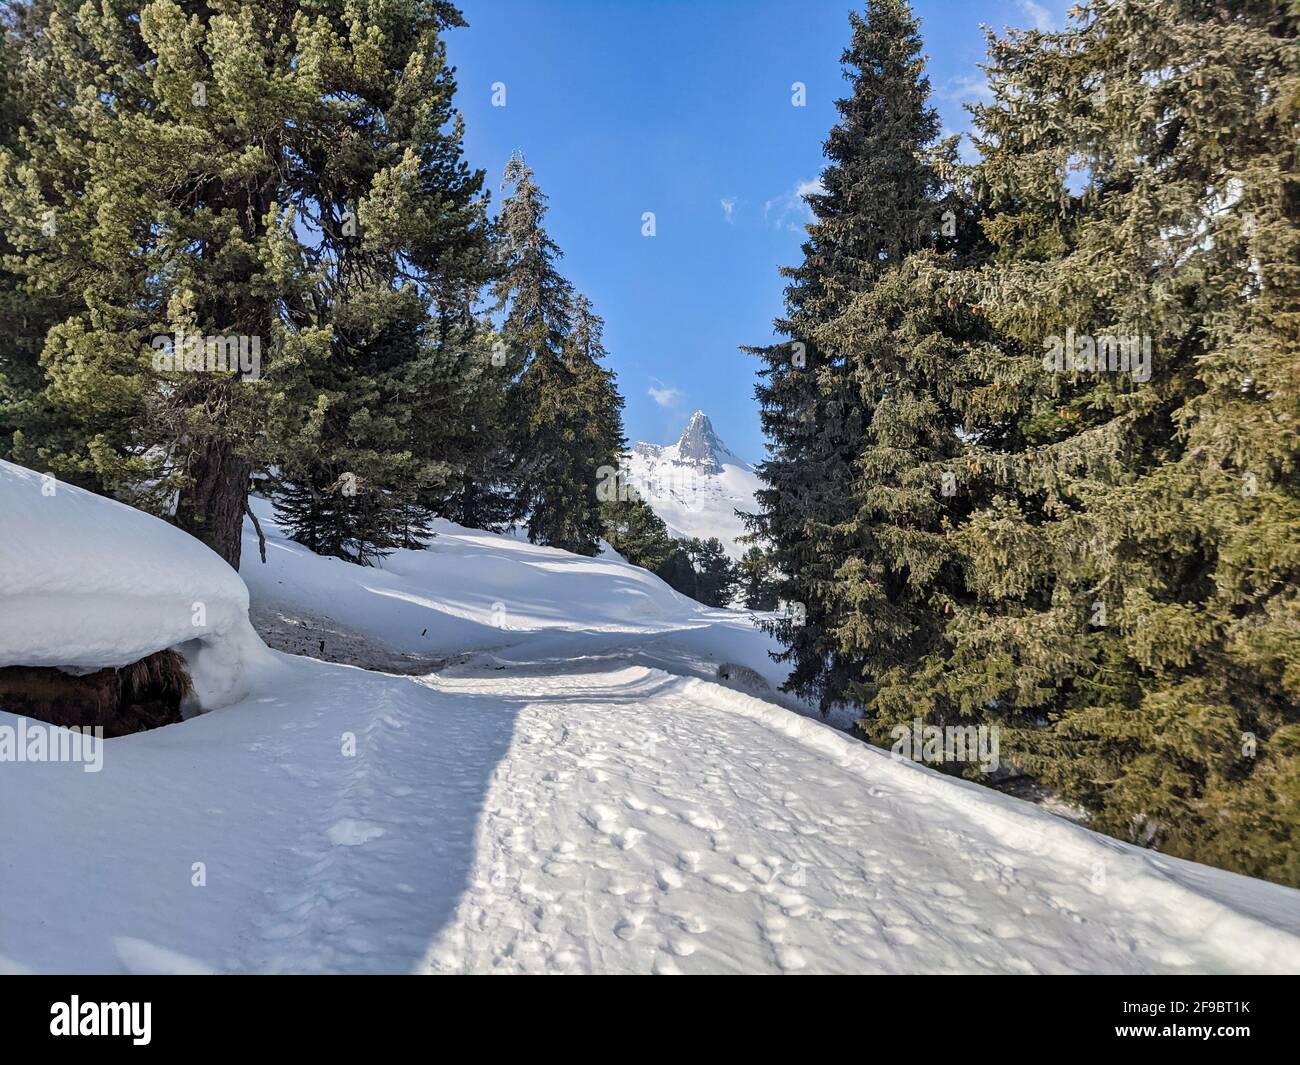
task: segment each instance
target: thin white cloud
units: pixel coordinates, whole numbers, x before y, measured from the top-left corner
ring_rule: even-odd
[[[805,225],[814,221],[815,217],[811,209],[804,199],[808,194],[825,194],[825,189],[819,177],[811,180],[803,179],[796,181],[791,190],[764,202],[764,219],[777,228],[784,228],[794,232],[800,232]]]
[[[730,224],[734,224],[734,211],[737,201],[736,197],[727,197],[721,199],[720,203],[724,214],[725,220]]]
[[[957,103],[987,103],[993,101],[993,93],[984,74],[956,76],[950,79],[939,95],[944,99]]]
[[[1055,17],[1053,13],[1040,3],[1035,0],[1017,0],[1018,5],[1031,20],[1035,29],[1046,32],[1055,29]]]
[[[675,386],[667,385],[657,379],[652,379],[652,383],[648,390],[648,394],[656,403],[662,407],[671,409],[679,406],[684,396],[683,391]]]

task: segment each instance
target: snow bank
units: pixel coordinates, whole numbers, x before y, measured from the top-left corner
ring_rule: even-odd
[[[1015,798],[908,761],[849,738],[821,722],[790,714],[763,700],[693,678],[676,680],[686,698],[746,717],[822,755],[865,781],[883,782],[946,808],[951,816],[977,825],[1012,853],[1045,860],[1061,876],[1086,886],[1116,914],[1130,912],[1158,917],[1176,938],[1227,943],[1256,970],[1282,973],[1300,971],[1300,891],[1173,857],[1108,838]]]
[[[249,691],[251,668],[271,663],[270,656],[248,621],[248,591],[238,574],[203,543],[153,516],[8,462],[0,461],[0,665],[57,667],[74,672],[124,666],[157,651],[174,647],[186,658],[200,705],[206,710],[235,701]]]
[[[642,635],[702,622],[709,611],[643,569],[629,565],[614,554],[592,558],[438,520],[428,550],[397,550],[372,568],[317,555],[289,538],[276,521],[269,501],[250,499],[267,538],[267,563],[261,563],[251,522],[246,522],[241,572],[259,608],[277,607],[297,616],[325,616],[409,654],[452,654],[505,647],[536,635],[565,633]]]

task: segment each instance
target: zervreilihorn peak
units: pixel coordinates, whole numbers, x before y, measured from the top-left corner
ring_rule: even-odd
[[[671,535],[680,538],[718,538],[732,557],[739,558],[744,551],[737,539],[746,531],[735,511],[755,512],[754,493],[760,485],[754,469],[726,446],[703,411],[695,411],[676,443],[667,445],[637,442],[624,461],[629,481],[665,523]]]
[[[696,410],[692,416],[677,443],[677,461],[694,463],[713,472],[720,472],[726,458],[736,459],[717,435],[708,416],[702,411]]]

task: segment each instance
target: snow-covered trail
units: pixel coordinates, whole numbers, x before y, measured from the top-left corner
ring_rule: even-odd
[[[89,767],[70,754],[46,762],[44,739],[71,735],[38,725],[30,748],[25,719],[0,711],[0,971],[69,973],[522,971],[663,972],[1078,972],[1300,971],[1300,892],[1162,856],[1107,839],[1020,801],[896,760],[806,716],[807,708],[777,693],[783,676],[771,639],[741,612],[705,609],[610,553],[592,559],[442,522],[428,551],[397,551],[378,569],[319,557],[288,540],[267,512],[268,563],[245,542],[247,588],[217,556],[167,524],[67,485],[47,499],[38,473],[0,463],[0,663],[85,667],[124,663],[165,646],[181,646],[207,712],[171,726],[106,741]],[[402,676],[269,651],[251,627],[248,609],[282,647],[408,673]]]
[[[528,691],[510,750],[491,778],[469,891],[427,960],[433,972],[997,972],[1001,973],[1294,971],[1300,963],[1300,941],[1179,883],[1197,880],[1204,869],[1109,841],[1021,804],[906,765],[775,707],[713,685],[636,666],[616,670],[598,664],[595,672],[442,679],[438,690],[463,697]],[[1250,881],[1273,923],[1288,913],[1294,933],[1298,893]],[[1229,891],[1236,878],[1214,872]]]
[[[486,658],[424,677],[395,676],[281,655],[256,697],[178,725],[106,742],[102,772],[86,774],[78,764],[6,763],[0,770],[0,972],[251,972],[566,971],[571,972],[1300,971],[1300,893],[1131,848],[1088,832],[1027,804],[892,759],[826,726],[718,684],[623,660],[601,647],[591,658],[502,663]]]

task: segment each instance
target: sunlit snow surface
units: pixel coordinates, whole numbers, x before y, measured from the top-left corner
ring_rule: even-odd
[[[0,970],[128,972],[916,972],[1110,972],[1293,971],[1300,969],[1300,892],[1160,856],[1101,837],[1025,803],[898,761],[787,707],[709,681],[720,661],[740,662],[779,682],[767,639],[740,613],[703,609],[616,558],[584,559],[505,537],[442,525],[429,552],[399,552],[375,570],[319,558],[283,538],[264,503],[254,501],[270,542],[264,567],[249,528],[242,571],[258,609],[347,633],[344,652],[374,650],[446,663],[424,676],[398,676],[276,653],[245,700],[178,725],[108,742],[101,773],[73,764],[0,763]],[[86,543],[62,542],[61,597],[103,568],[146,561],[107,516]],[[28,546],[9,543],[0,582],[3,597]],[[33,518],[8,523],[33,538],[54,535]],[[94,646],[85,621],[69,616],[66,631]]]
[[[175,647],[186,654],[197,693],[205,706],[218,707],[250,691],[255,673],[275,665],[248,623],[248,591],[236,572],[208,547],[160,519],[5,461],[0,461],[0,665],[51,666],[77,671],[127,665],[157,651]]]

